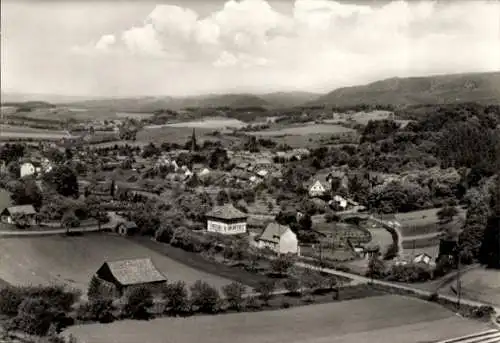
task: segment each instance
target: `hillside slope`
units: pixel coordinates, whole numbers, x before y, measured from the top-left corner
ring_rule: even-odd
[[[435,104],[466,102],[477,102],[487,104],[500,104],[500,72],[493,72],[489,73],[479,73],[443,75],[424,77],[392,78],[375,82],[361,86],[339,88],[307,104],[314,105],[352,106],[360,104],[377,105],[402,105]]]

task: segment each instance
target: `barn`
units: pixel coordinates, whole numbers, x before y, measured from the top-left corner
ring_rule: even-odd
[[[144,258],[140,259],[134,259],[104,262],[102,266],[96,271],[96,277],[101,281],[101,285],[107,286],[108,290],[111,293],[121,295],[128,289],[134,287],[145,286],[149,288],[153,291],[160,289],[167,281],[166,277],[156,268],[150,258]]]

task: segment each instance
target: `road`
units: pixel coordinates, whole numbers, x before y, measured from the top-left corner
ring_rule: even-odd
[[[433,292],[416,288],[410,286],[379,280],[373,279],[366,277],[358,275],[340,271],[328,268],[321,268],[307,263],[301,262],[297,262],[295,263],[298,267],[315,269],[328,274],[335,275],[342,277],[349,278],[353,280],[353,284],[369,284],[378,285],[384,287],[390,287],[405,291],[410,292],[419,296],[426,297],[430,297],[433,293]],[[490,306],[491,305],[480,302],[462,298],[460,300],[461,304],[476,306],[486,305]],[[457,296],[444,295],[440,294],[439,297],[453,302],[457,302],[458,300]],[[500,307],[495,307],[496,314],[500,313]]]
[[[64,234],[68,231],[64,228],[58,228],[60,229],[42,230],[30,230],[8,231],[0,231],[0,238],[31,236],[43,236]],[[114,229],[119,222],[124,220],[114,212],[107,212],[110,219],[109,223],[102,224],[100,229],[98,225],[93,225],[82,227],[71,228],[69,232],[77,232],[81,233],[92,232],[98,232],[102,230],[110,229]]]

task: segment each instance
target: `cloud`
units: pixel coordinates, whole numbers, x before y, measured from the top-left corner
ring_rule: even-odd
[[[98,50],[106,50],[116,42],[116,39],[114,35],[109,34],[101,37],[97,43],[95,44],[95,48]]]
[[[272,66],[281,73],[289,73],[303,80],[304,84],[331,83],[338,79],[354,82],[383,75],[411,75],[417,73],[455,72],[480,69],[500,69],[500,51],[494,47],[499,45],[499,21],[500,6],[498,2],[488,1],[462,1],[450,2],[428,1],[395,1],[382,5],[355,4],[326,0],[296,0],[288,12],[280,12],[264,0],[229,0],[219,9],[202,18],[194,9],[171,5],[159,5],[145,18],[143,26],[133,27],[117,35],[128,52],[145,56],[162,57],[175,56],[179,59],[199,63],[218,68],[247,68]],[[119,45],[112,35],[105,35],[95,44],[95,49],[117,49]]]

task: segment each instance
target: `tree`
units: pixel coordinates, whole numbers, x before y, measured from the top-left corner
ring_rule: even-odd
[[[191,304],[197,308],[200,312],[205,313],[214,313],[218,311],[218,307],[220,300],[219,292],[213,287],[206,282],[198,280],[191,286]]]
[[[280,277],[286,276],[290,268],[293,266],[294,262],[291,256],[287,255],[281,255],[271,261],[271,269],[273,273]]]
[[[103,323],[107,323],[111,322],[115,319],[114,312],[116,308],[113,303],[113,299],[108,297],[96,297],[91,299],[86,303],[83,304],[78,310],[78,316],[81,320],[90,321],[97,321]]]
[[[138,287],[134,287],[128,290],[125,295],[125,303],[122,310],[122,313],[125,318],[140,319],[148,319],[150,316],[149,311],[153,306],[153,296],[151,292],[147,287],[140,286]]]
[[[317,272],[311,269],[307,268],[302,272],[301,279],[308,292],[312,294],[316,289],[321,288],[324,280],[322,276]]]
[[[217,205],[221,206],[229,202],[229,197],[226,191],[221,189],[217,195],[216,199]]]
[[[54,167],[50,172],[44,175],[44,180],[49,184],[53,186],[58,193],[64,196],[69,197],[78,197],[79,193],[79,189],[77,176],[73,169],[65,165]]]
[[[484,234],[483,242],[482,243],[479,254],[479,261],[483,264],[490,268],[500,269],[500,214],[495,214],[489,218]]]
[[[232,283],[227,285],[222,288],[222,291],[228,304],[229,304],[229,308],[234,309],[232,310],[240,311],[243,305],[244,301],[243,296],[246,290],[245,286],[240,283],[236,282],[232,282]]]
[[[312,229],[312,219],[310,214],[306,213],[305,214],[301,216],[298,222],[299,226],[300,229],[303,230],[307,231]]]
[[[165,302],[165,312],[171,315],[181,315],[188,312],[189,306],[188,292],[185,283],[182,281],[178,281],[173,283],[168,283],[163,290],[163,298]]]
[[[30,180],[26,179],[28,180],[23,180],[17,183],[12,191],[11,196],[12,201],[17,205],[33,205],[37,210],[42,206],[43,198],[41,193],[39,189],[34,180]]]
[[[478,258],[480,248],[483,241],[486,226],[488,221],[489,209],[484,199],[478,199],[469,206],[464,226],[459,237],[459,245],[461,248],[461,253],[470,257],[460,260],[464,263],[472,263],[474,259]]]
[[[33,297],[35,298],[27,297],[19,306],[17,315],[14,319],[15,327],[23,332],[34,335],[42,336],[46,334],[51,326],[52,323],[57,323],[56,318],[59,314],[51,305],[48,300],[40,297]]]
[[[370,259],[368,267],[368,270],[365,276],[373,278],[380,279],[385,277],[385,271],[386,267],[383,261],[378,258],[374,256],[370,258]]]
[[[297,294],[300,292],[301,284],[299,279],[295,277],[288,277],[284,282],[284,286],[288,292],[289,292],[292,294]]]
[[[88,298],[91,299],[97,298],[101,296],[101,284],[98,278],[94,275],[92,277],[88,287],[87,294]]]
[[[272,297],[275,289],[275,282],[272,280],[266,280],[259,282],[259,283],[255,290],[259,293],[259,297],[263,300],[266,305],[268,305],[269,301]]]
[[[65,212],[61,220],[61,227],[65,228],[66,229],[66,233],[69,233],[70,229],[70,228],[74,228],[79,226],[80,225],[80,221],[79,220],[76,216],[74,212],[75,211],[70,210],[70,211]]]

